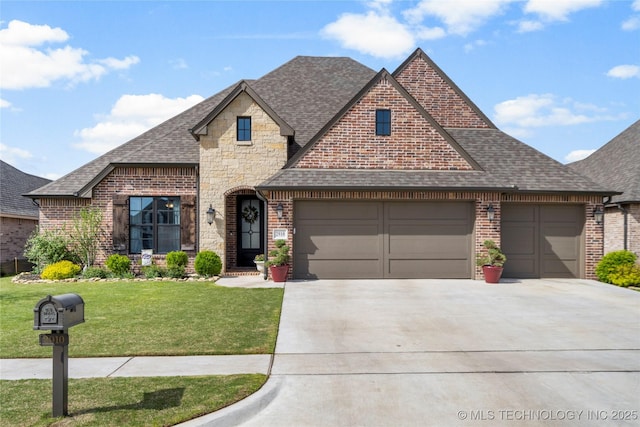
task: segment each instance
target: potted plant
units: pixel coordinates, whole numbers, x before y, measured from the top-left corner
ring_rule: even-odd
[[[288,263],[290,258],[289,253],[290,248],[286,244],[285,240],[280,239],[275,241],[276,249],[270,251],[269,254],[270,259],[265,262],[265,266],[269,267],[270,273],[274,282],[285,282],[288,274],[289,267]]]
[[[258,271],[262,273],[262,272],[264,272],[265,265],[264,267],[265,262],[265,258],[264,254],[259,254],[255,256],[254,261],[255,264]]]
[[[503,271],[503,266],[507,259],[505,255],[493,240],[485,240],[483,245],[486,249],[486,254],[479,254],[477,258],[477,265],[482,267],[486,283],[498,283]]]

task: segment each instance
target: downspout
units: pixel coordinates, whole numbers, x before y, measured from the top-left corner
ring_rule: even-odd
[[[620,203],[615,204],[619,210],[622,211],[623,215],[623,240],[624,244],[623,248],[624,250],[628,250],[628,210],[623,207]]]
[[[200,190],[199,164],[195,166],[196,176],[196,231],[195,229],[196,237],[196,242],[195,249],[196,255],[199,251],[200,245]]]
[[[268,248],[268,202],[263,193],[256,189],[256,194],[259,200],[261,200],[264,204],[264,210],[265,214],[263,216],[263,227],[264,231],[263,236],[264,258],[266,263],[267,258]],[[265,281],[268,280],[268,272],[265,266],[263,274],[263,278]]]

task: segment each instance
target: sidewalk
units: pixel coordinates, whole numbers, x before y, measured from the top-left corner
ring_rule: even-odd
[[[176,376],[213,375],[225,375],[259,373],[269,375],[273,356],[269,354],[255,355],[188,356],[132,357],[74,358],[69,356],[69,378],[114,377]],[[52,379],[52,361],[50,357],[39,359],[0,359],[0,380],[37,379]],[[265,281],[261,275],[222,277],[215,283],[219,286],[249,288],[283,287],[283,283],[275,283],[271,281]]]

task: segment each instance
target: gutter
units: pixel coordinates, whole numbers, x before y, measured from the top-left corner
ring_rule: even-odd
[[[619,210],[622,211],[623,215],[623,249],[628,251],[628,210],[623,207],[621,203],[617,203],[616,205]]]

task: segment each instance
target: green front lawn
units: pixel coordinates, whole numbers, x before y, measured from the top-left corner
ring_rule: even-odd
[[[38,334],[49,332],[33,330],[33,309],[38,301],[50,294],[78,293],[85,302],[85,323],[70,328],[69,358],[108,356],[247,354],[274,353],[283,293],[282,289],[246,289],[218,287],[212,282],[93,282],[18,284],[12,283],[10,278],[0,278],[0,358],[52,358],[52,348],[38,345]],[[51,380],[0,381],[0,426],[45,426],[52,425],[77,426],[169,426],[212,412],[240,400],[259,389],[267,379],[265,375],[235,375],[227,376],[69,379],[69,416],[62,421],[51,418]]]
[[[38,335],[47,331],[33,331],[33,309],[38,301],[50,294],[76,293],[84,299],[85,323],[70,328],[69,357],[164,355],[266,354],[274,352],[283,293],[282,288],[248,289],[218,287],[212,282],[154,282],[91,282],[20,284],[11,283],[10,278],[1,278],[0,286],[0,358],[51,357],[51,347],[39,347]]]

